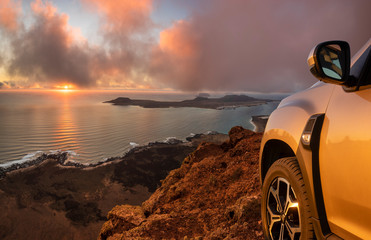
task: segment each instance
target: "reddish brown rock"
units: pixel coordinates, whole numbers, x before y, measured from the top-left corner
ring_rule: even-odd
[[[263,239],[260,224],[260,189],[258,169],[258,155],[260,144],[261,134],[246,130],[241,127],[233,127],[230,132],[230,140],[221,145],[206,143],[200,144],[196,151],[185,158],[181,167],[172,171],[162,183],[152,196],[139,207],[117,206],[108,214],[108,221],[104,224],[99,239],[106,239],[229,239]]]

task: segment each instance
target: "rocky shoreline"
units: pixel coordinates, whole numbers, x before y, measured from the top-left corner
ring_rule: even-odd
[[[86,168],[90,168],[95,167],[125,158],[126,155],[130,155],[147,149],[153,147],[155,148],[159,146],[170,145],[174,146],[181,145],[189,145],[193,146],[197,144],[201,141],[209,140],[212,141],[220,141],[215,139],[217,139],[226,137],[227,135],[216,132],[211,131],[204,134],[195,134],[192,136],[186,137],[185,141],[180,140],[175,138],[170,138],[164,141],[149,142],[148,144],[136,146],[131,149],[121,157],[112,157],[96,163],[85,164],[73,161],[69,161],[69,152],[61,151],[56,152],[58,153],[43,153],[35,159],[23,162],[24,163],[16,163],[12,164],[7,167],[0,167],[0,179],[6,176],[7,173],[22,169],[26,169],[42,163],[43,162],[49,160],[54,160],[61,166],[67,167]]]
[[[13,165],[8,168],[1,168],[0,192],[0,239],[96,239],[100,229],[106,218],[108,212],[115,206],[124,203],[128,204],[139,205],[144,201],[161,185],[160,181],[166,177],[171,170],[179,167],[185,157],[195,150],[201,141],[220,143],[226,140],[227,136],[223,134],[198,134],[185,141],[173,139],[166,142],[157,142],[131,149],[128,153],[121,157],[111,158],[104,162],[88,165],[68,161],[68,153],[64,152],[53,154],[44,154],[32,161]]]
[[[265,127],[267,123],[269,116],[267,115],[260,115],[258,116],[252,116],[251,122],[255,127],[254,131],[257,132],[264,132]]]

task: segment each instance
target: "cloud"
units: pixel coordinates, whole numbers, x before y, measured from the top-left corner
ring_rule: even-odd
[[[147,30],[151,25],[150,16],[152,8],[152,0],[139,0],[141,1],[123,0],[119,1],[113,0],[83,0],[83,2],[93,10],[99,13],[103,20],[102,29],[107,33],[112,33],[116,35],[120,35],[123,34],[126,38],[128,35],[128,33],[135,33]]]
[[[0,0],[0,27],[8,31],[12,32],[17,30],[19,25],[18,21],[18,17],[21,11],[20,2],[13,2],[10,0]]]
[[[310,74],[306,64],[306,58],[311,48],[316,44],[322,41],[334,39],[343,39],[349,41],[353,49],[358,49],[370,36],[369,25],[371,17],[368,12],[371,7],[371,1],[359,0],[350,2],[345,0],[314,1],[270,0],[266,1],[250,0],[232,0],[228,1],[218,0],[202,2],[187,21],[175,22],[172,27],[163,31],[158,45],[153,49],[150,70],[151,74],[165,85],[186,90],[210,90],[261,91],[265,92],[276,91],[296,91],[309,86],[316,81]]]
[[[4,81],[2,82],[0,82],[0,89],[7,89],[14,88],[18,88],[18,87],[14,82]]]
[[[35,0],[31,5],[34,22],[30,27],[20,29],[14,34],[9,37],[12,55],[12,59],[8,59],[6,66],[10,76],[20,76],[28,78],[30,83],[41,83],[46,87],[52,87],[58,84],[70,83],[83,88],[102,86],[107,87],[115,87],[119,86],[130,88],[141,87],[145,88],[152,87],[148,79],[144,78],[145,73],[143,71],[145,62],[145,49],[148,44],[144,39],[133,39],[147,32],[143,30],[149,23],[150,1],[121,1],[115,5],[114,1],[89,1],[90,6],[98,7],[103,21],[100,31],[104,41],[101,45],[93,45],[81,35],[79,29],[72,28],[68,23],[68,14],[59,13],[57,8],[47,1]]]
[[[35,18],[35,23],[28,29],[20,30],[12,39],[11,43],[13,58],[9,61],[8,71],[11,76],[26,76],[31,81],[43,82],[46,86],[62,82],[69,82],[81,86],[88,87],[94,84],[93,76],[90,71],[91,67],[90,54],[87,43],[82,40],[77,31],[68,25],[68,15],[58,13],[56,8],[49,2],[44,3],[40,0],[38,0],[30,4]]]
[[[99,15],[101,19],[100,34],[103,38],[103,44],[107,50],[109,49],[108,55],[114,63],[123,63],[120,65],[130,65],[134,64],[136,68],[143,61],[142,57],[147,55],[148,51],[148,46],[152,44],[153,38],[152,40],[149,33],[153,24],[150,17],[152,7],[152,0],[143,0],[139,1],[125,0],[118,1],[114,0],[82,0],[89,9]]]
[[[197,74],[199,68],[197,65],[200,61],[200,53],[203,51],[200,48],[199,41],[192,27],[191,23],[184,21],[176,21],[172,27],[161,32],[158,46],[154,47],[151,56],[151,62],[149,67],[150,75],[151,75],[166,86],[188,90],[199,90],[203,80]]]
[[[110,87],[115,87],[120,86],[126,88],[153,88],[151,80],[148,77],[146,72],[148,60],[148,54],[154,42],[151,32],[154,25],[151,19],[152,4],[152,0],[143,0],[139,1],[125,0],[118,1],[114,0],[81,0],[91,11],[98,13],[101,19],[101,24],[99,32],[103,39],[102,46],[107,50],[96,59],[96,69],[99,69],[101,75],[100,80],[108,83]]]
[[[101,42],[90,42],[82,36],[79,30],[70,26],[68,22],[69,16],[61,12],[49,2],[37,0],[31,3],[32,21],[22,24],[21,3],[9,0],[0,0],[0,27],[7,32],[1,40],[2,46],[2,67],[5,68],[11,79],[22,79],[17,86],[38,86],[51,87],[62,84],[72,84],[82,88],[105,87],[138,88],[168,88],[191,91],[211,90],[228,91],[255,91],[264,92],[297,91],[309,86],[316,81],[310,74],[306,64],[307,55],[312,47],[319,42],[332,39],[342,39],[350,42],[352,49],[358,49],[370,36],[369,28],[371,3],[369,0],[329,0],[325,1],[265,0],[214,0],[194,1],[188,6],[192,9],[188,18],[174,22],[171,27],[162,30],[157,40],[153,35],[158,26],[151,19],[153,5],[159,0],[123,1],[107,0],[80,0],[84,7],[100,17],[100,25],[97,32]],[[183,1],[179,6],[187,3]]]

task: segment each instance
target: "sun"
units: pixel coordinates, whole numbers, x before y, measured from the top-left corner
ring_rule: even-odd
[[[54,87],[54,89],[65,92],[69,92],[70,91],[75,90],[75,86],[71,84],[60,84],[62,85],[58,85]]]

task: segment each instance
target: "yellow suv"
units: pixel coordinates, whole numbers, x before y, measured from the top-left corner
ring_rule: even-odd
[[[321,81],[304,91],[295,94],[284,99],[269,118],[262,141],[260,153],[260,172],[262,187],[262,202],[261,206],[263,230],[266,239],[371,239],[371,48],[371,38],[360,51],[350,61],[350,51],[348,43],[341,41],[330,41],[319,44],[310,53],[308,63],[312,74]]]

